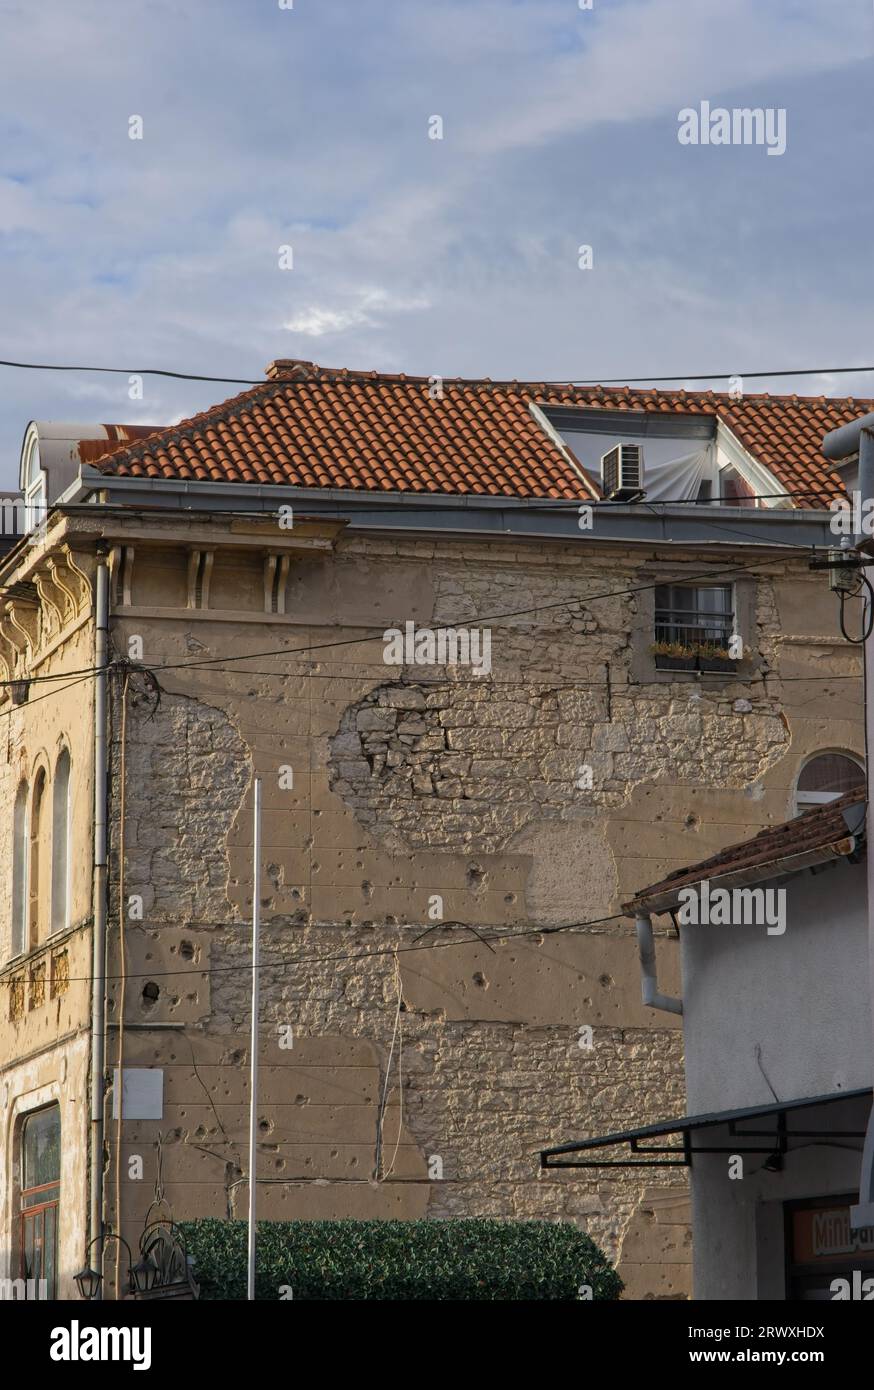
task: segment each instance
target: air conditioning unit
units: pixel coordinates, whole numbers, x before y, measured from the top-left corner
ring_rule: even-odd
[[[626,500],[641,495],[643,491],[644,463],[642,445],[622,443],[616,445],[600,458],[602,485],[605,497],[614,500]]]

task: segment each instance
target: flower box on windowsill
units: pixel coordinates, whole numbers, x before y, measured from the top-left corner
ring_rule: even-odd
[[[699,670],[704,671],[727,673],[731,673],[735,671],[738,664],[735,660],[728,658],[712,658],[699,658]]]
[[[654,651],[656,669],[668,671],[708,672],[730,674],[736,672],[739,662],[731,657],[692,650],[683,651],[679,650],[671,651],[659,650],[657,644]]]
[[[655,660],[656,668],[661,670],[692,671],[698,670],[698,658],[694,656],[675,656],[659,653],[655,653]]]

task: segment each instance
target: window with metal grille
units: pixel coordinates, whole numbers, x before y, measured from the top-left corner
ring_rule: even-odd
[[[57,1257],[60,1192],[61,1136],[60,1108],[55,1104],[29,1115],[22,1125],[20,1146],[22,1183],[19,1201],[19,1278],[30,1281],[37,1297],[57,1298]]]
[[[728,648],[732,636],[734,619],[731,585],[704,586],[660,585],[655,590],[655,642],[674,644],[696,650],[701,647]]]

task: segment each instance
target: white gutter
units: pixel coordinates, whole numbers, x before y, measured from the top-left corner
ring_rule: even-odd
[[[106,923],[107,915],[107,669],[109,601],[109,574],[106,556],[98,554],[94,594],[95,647],[94,750],[94,814],[92,915],[91,1077],[90,1223],[89,1240],[93,1241],[103,1234],[104,1108]]]
[[[663,995],[658,989],[656,952],[650,915],[637,916],[636,923],[642,983],[642,996],[644,1004],[655,1009],[681,1015],[683,1011],[683,1004],[681,999]]]

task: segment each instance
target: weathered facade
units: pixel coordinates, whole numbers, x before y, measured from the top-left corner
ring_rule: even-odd
[[[28,672],[34,684],[4,688],[6,806],[25,795],[27,822],[3,820],[0,958],[7,998],[0,1013],[0,1085],[5,1100],[0,1165],[1,1276],[16,1277],[28,1209],[22,1196],[22,1137],[27,1116],[60,1105],[59,1294],[69,1296],[88,1241],[93,872],[95,573],[110,568],[109,846],[103,1196],[105,1221],[135,1243],[159,1184],[177,1217],[245,1215],[253,778],[264,785],[258,1207],[262,1217],[542,1217],[578,1221],[619,1263],[629,1297],[688,1297],[690,1250],[685,1179],[672,1169],[540,1176],[537,1152],[554,1136],[618,1128],[684,1109],[680,1023],[641,1004],[635,936],[620,907],[641,884],[792,813],[800,769],[822,750],[863,756],[859,656],[842,641],[824,581],[808,571],[809,546],[829,539],[823,516],[695,507],[669,523],[628,508],[584,533],[572,515],[530,525],[530,513],[468,506],[451,528],[429,513],[296,490],[293,526],[276,519],[290,487],[247,503],[204,485],[147,496],[82,474],[93,500],[72,497],[50,514],[43,538],[12,553],[0,575],[7,606],[0,632],[8,682]],[[656,585],[730,584],[745,657],[724,674],[659,670],[652,656]],[[492,668],[386,661],[386,630],[489,629]],[[70,875],[62,920],[54,913],[51,863],[64,833]],[[60,758],[69,756],[69,818],[48,815]],[[676,941],[660,939],[660,976],[679,989]],[[118,1061],[132,1074],[118,1124]],[[12,871],[22,843],[32,869]]]

